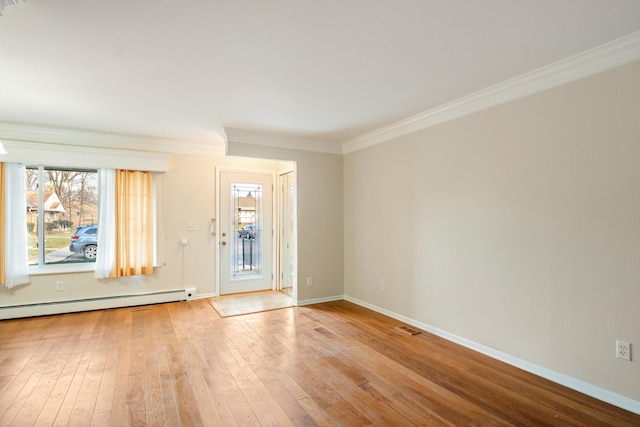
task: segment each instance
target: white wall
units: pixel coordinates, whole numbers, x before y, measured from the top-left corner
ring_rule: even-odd
[[[635,343],[638,360],[640,346],[640,61],[346,155],[344,161],[345,295],[438,328],[640,402],[640,362],[615,359],[615,340],[622,339]],[[386,291],[380,289],[381,279],[386,282]]]

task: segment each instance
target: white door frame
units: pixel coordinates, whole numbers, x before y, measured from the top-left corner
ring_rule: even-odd
[[[282,227],[282,219],[280,210],[282,201],[283,198],[288,196],[282,192],[280,186],[282,176],[289,173],[294,173],[294,183],[296,194],[295,202],[293,208],[293,238],[294,246],[293,250],[294,264],[293,270],[292,297],[295,302],[298,298],[298,263],[297,218],[297,204],[298,206],[297,183],[298,178],[297,169],[297,164],[292,162],[291,168],[287,168],[279,171],[277,177],[278,181],[276,187],[278,197],[277,198],[278,211],[277,224],[278,225],[277,230],[277,267],[276,288],[279,289],[281,284],[281,262],[282,264],[281,255],[282,236],[280,232]]]
[[[215,290],[216,296],[220,296],[220,220],[219,222],[220,214],[220,176],[222,172],[237,173],[263,174],[271,176],[273,196],[272,209],[272,229],[274,233],[277,226],[276,211],[277,204],[276,189],[276,172],[272,170],[226,167],[216,167],[216,182],[215,186],[216,192],[216,199],[215,242],[216,246],[215,251],[216,279]],[[276,253],[276,239],[272,238],[272,270],[271,289],[275,290],[276,283],[275,279],[277,258]]]

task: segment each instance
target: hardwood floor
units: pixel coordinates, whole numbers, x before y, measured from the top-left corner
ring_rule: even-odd
[[[231,317],[221,318],[206,300],[185,302],[25,319],[0,321],[0,426],[63,425],[84,426],[299,425],[403,425],[504,426],[509,425],[640,426],[640,416],[608,405],[426,333],[413,336],[395,329],[399,322],[344,301]]]

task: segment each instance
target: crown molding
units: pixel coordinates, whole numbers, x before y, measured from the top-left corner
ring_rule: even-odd
[[[347,154],[371,146],[451,120],[501,104],[538,92],[626,64],[640,59],[640,31],[629,35],[519,76],[407,118],[363,135],[343,142],[343,152]]]
[[[201,155],[224,156],[224,142],[215,141],[210,143],[205,143],[128,135],[70,129],[8,123],[0,123],[0,140],[8,140],[93,148],[133,151],[178,154],[196,154]],[[220,140],[224,140],[224,135],[220,134]]]
[[[297,150],[319,152],[331,154],[343,154],[342,145],[337,143],[325,142],[310,139],[296,138],[268,132],[224,127],[226,134],[228,143],[234,142],[260,145],[274,147]]]
[[[95,147],[64,145],[36,142],[16,141],[4,138],[2,142],[8,154],[2,155],[2,161],[20,163],[31,165],[43,164],[50,166],[88,168],[107,168],[141,170],[164,172],[168,171],[168,162],[171,157],[170,153],[151,152],[99,148]]]
[[[225,155],[228,142],[246,143],[280,148],[336,154],[346,154],[476,112],[613,68],[635,61],[640,59],[640,31],[549,65],[540,68],[396,122],[355,138],[338,143],[291,137],[274,133],[233,128],[218,129],[219,140],[206,143],[78,130],[8,123],[0,123],[0,139],[119,150],[221,156]]]

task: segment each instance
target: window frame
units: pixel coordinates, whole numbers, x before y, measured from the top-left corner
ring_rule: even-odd
[[[44,232],[38,232],[37,239],[38,248],[37,264],[32,264],[28,265],[29,275],[39,275],[63,273],[88,272],[95,271],[96,262],[85,262],[61,264],[46,264],[45,259],[46,250],[45,241],[46,230],[44,209],[39,208],[37,218],[37,230],[43,230]],[[65,167],[43,164],[25,164],[26,169],[34,169],[38,171],[38,207],[44,207],[44,185],[45,181],[44,172],[48,170],[83,172],[90,172],[96,174],[96,184],[99,178],[98,169],[82,167]],[[99,191],[99,185],[97,185],[96,192]],[[97,192],[97,200],[101,200]],[[98,204],[98,212],[100,207]]]

